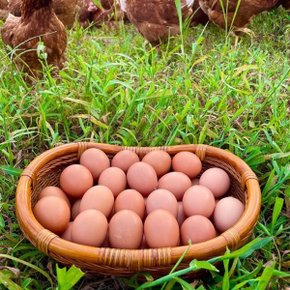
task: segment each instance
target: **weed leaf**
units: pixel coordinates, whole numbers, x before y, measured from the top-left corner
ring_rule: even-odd
[[[56,269],[57,273],[58,289],[59,290],[68,290],[72,289],[75,284],[84,276],[84,274],[80,269],[73,265],[70,267],[68,271],[67,271],[66,267],[62,268],[59,268],[57,264]]]
[[[274,234],[274,230],[278,217],[280,214],[283,206],[284,200],[282,198],[276,197],[274,207],[272,218],[271,229],[271,233]]]
[[[0,170],[1,170],[5,173],[10,175],[17,176],[17,177],[20,176],[23,170],[18,168],[16,168],[9,166],[0,166]]]

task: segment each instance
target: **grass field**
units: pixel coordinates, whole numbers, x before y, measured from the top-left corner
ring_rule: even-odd
[[[60,80],[56,81],[47,74],[46,78],[33,86],[26,85],[21,76],[13,67],[0,41],[0,283],[0,289],[55,289],[57,285],[55,262],[42,254],[25,240],[19,229],[15,215],[15,194],[18,177],[24,167],[36,156],[57,144],[78,141],[92,141],[131,146],[150,146],[198,143],[208,144],[229,150],[246,161],[259,177],[262,191],[262,211],[253,238],[261,238],[259,243],[249,244],[243,253],[224,260],[220,272],[196,281],[190,286],[199,289],[284,289],[290,282],[289,274],[290,264],[290,107],[290,18],[286,11],[279,9],[257,16],[249,27],[254,33],[254,37],[246,35],[238,39],[211,24],[186,30],[183,36],[163,45],[159,51],[151,48],[136,31],[134,27],[121,25],[119,29],[105,27],[84,30],[78,27],[68,33],[67,66],[61,73]],[[128,280],[85,276],[74,289],[120,289],[136,285],[134,279]],[[174,279],[164,289],[179,289],[178,282],[183,283],[183,289],[190,289],[184,280]]]

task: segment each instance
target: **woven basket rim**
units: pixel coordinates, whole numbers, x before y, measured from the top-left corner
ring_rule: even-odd
[[[46,151],[37,157],[26,167],[21,176],[17,187],[16,198],[16,211],[18,222],[24,234],[38,249],[47,254],[54,253],[57,255],[63,255],[72,259],[80,259],[90,263],[94,263],[106,266],[111,266],[116,264],[130,267],[131,262],[134,265],[142,263],[140,257],[146,260],[143,266],[148,267],[153,266],[152,261],[145,258],[149,255],[157,255],[159,260],[158,265],[165,266],[176,262],[184,251],[188,250],[184,260],[189,262],[193,258],[210,258],[218,253],[223,254],[227,248],[234,249],[238,247],[241,241],[245,239],[256,223],[259,215],[261,204],[261,193],[257,177],[248,165],[242,160],[231,152],[208,145],[199,144],[181,145],[158,147],[128,147],[89,142],[78,142],[58,146]],[[202,161],[206,157],[214,157],[219,156],[224,161],[228,162],[241,176],[242,180],[242,184],[247,192],[247,199],[244,212],[242,216],[236,224],[228,230],[215,238],[208,241],[188,246],[182,246],[167,248],[151,249],[139,249],[135,250],[108,248],[94,247],[82,245],[66,241],[42,227],[36,219],[33,214],[31,206],[31,189],[32,185],[35,181],[37,171],[41,169],[46,163],[58,157],[77,152],[79,157],[87,148],[98,148],[102,150],[107,154],[115,154],[123,149],[131,150],[141,155],[153,150],[165,150],[170,154],[174,154],[181,151],[191,151],[198,155]],[[124,257],[115,261],[112,265],[112,260],[103,257],[116,257]]]

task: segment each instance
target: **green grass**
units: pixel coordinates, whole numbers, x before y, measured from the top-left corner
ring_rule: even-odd
[[[21,234],[15,215],[15,192],[19,173],[31,160],[42,152],[61,143],[77,141],[92,141],[131,146],[150,146],[197,143],[208,144],[229,150],[246,161],[256,173],[261,184],[263,205],[261,215],[253,236],[268,243],[249,245],[255,249],[250,255],[224,256],[220,273],[214,272],[201,280],[195,280],[196,289],[264,289],[276,289],[288,285],[290,281],[285,273],[289,273],[290,261],[289,249],[290,221],[290,111],[290,74],[289,67],[290,27],[288,14],[282,8],[255,17],[250,26],[256,37],[243,36],[237,42],[233,36],[225,37],[224,31],[210,24],[205,28],[201,26],[186,30],[183,36],[163,45],[160,51],[151,48],[130,24],[116,29],[103,28],[84,30],[78,27],[68,33],[67,65],[59,80],[54,80],[48,76],[34,86],[27,85],[11,63],[0,41],[0,49],[0,254],[0,290],[5,279],[10,289],[46,289],[56,287],[56,263],[36,250]],[[75,287],[80,289],[86,285],[109,289],[129,285],[137,287],[136,277],[126,280],[87,276]],[[188,285],[182,280],[171,278],[164,289],[169,290],[181,282],[186,290]],[[190,267],[203,267],[212,265],[193,261]]]

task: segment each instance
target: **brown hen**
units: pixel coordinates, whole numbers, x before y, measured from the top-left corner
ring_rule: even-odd
[[[199,3],[204,12],[209,16],[209,20],[213,22],[220,27],[229,29],[230,27],[239,28],[243,28],[251,21],[252,17],[264,11],[269,10],[275,6],[278,2],[278,0],[222,0],[199,0]]]
[[[163,41],[167,40],[169,36],[177,35],[180,31],[179,24],[179,20],[176,6],[174,0],[120,0],[121,7],[127,14],[128,19],[136,26],[138,30],[151,44],[155,45]],[[182,15],[183,19],[190,17],[192,13],[192,5],[194,1],[186,0],[181,0],[182,10]]]
[[[59,19],[66,27],[70,28],[73,26],[75,19],[76,14],[77,0],[53,0],[52,3],[54,11]],[[21,16],[21,7],[20,9],[21,4],[21,0],[9,0],[9,11],[15,16]]]
[[[101,0],[100,3],[100,7],[96,6],[93,2],[92,0],[78,0],[79,5],[80,9],[79,16],[79,21],[83,27],[84,27],[88,26],[91,22],[98,26],[99,25],[105,22],[106,23],[122,20],[124,19],[124,14],[120,8],[117,2],[113,0]]]
[[[18,68],[23,70],[36,77],[42,76],[42,64],[38,57],[37,49],[39,46],[39,41],[41,40],[45,46],[46,62],[56,68],[62,68],[65,60],[65,52],[67,40],[65,28],[61,21],[57,17],[52,7],[52,0],[23,0],[21,7],[21,17],[16,17],[11,14],[10,13],[1,31],[1,35],[4,43],[15,49],[14,56],[14,60]]]

